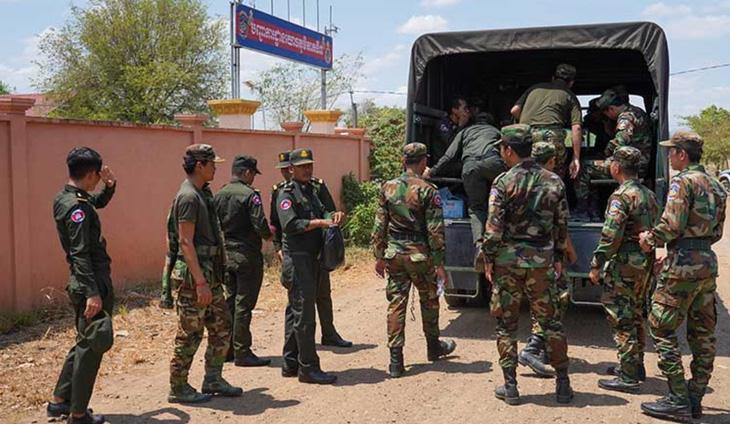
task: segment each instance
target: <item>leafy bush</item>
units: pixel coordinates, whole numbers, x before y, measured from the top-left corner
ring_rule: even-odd
[[[358,182],[352,173],[343,178],[343,201],[348,212],[348,217],[343,229],[346,240],[352,244],[362,246],[368,246],[370,243],[370,236],[373,228],[375,215],[380,187],[380,183],[376,182]]]

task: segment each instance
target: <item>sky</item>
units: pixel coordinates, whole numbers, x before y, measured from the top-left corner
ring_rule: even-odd
[[[344,0],[320,0],[320,28],[328,21],[329,5],[333,7],[333,22],[340,30],[334,37],[335,55],[364,53],[365,63],[362,69],[364,76],[355,87],[355,91],[380,91],[402,93],[406,91],[410,48],[417,36],[428,32],[489,29],[635,21],[653,21],[662,26],[667,34],[670,54],[670,69],[672,73],[704,67],[730,63],[730,0],[654,1],[622,0],[602,1],[586,0],[580,1],[554,0],[550,1],[420,0],[372,0],[366,1]],[[31,62],[39,56],[37,47],[39,38],[52,28],[60,28],[69,17],[71,2],[64,0],[0,0],[0,79],[10,85],[16,93],[34,92],[32,81],[40,70]],[[712,103],[730,109],[730,66],[718,69],[672,76],[670,80],[670,128],[680,126],[680,116],[695,114]],[[274,15],[287,19],[287,2],[290,6],[289,18],[293,21],[316,29],[317,0],[305,0],[306,8],[300,0],[273,0]],[[265,55],[242,50],[242,81],[252,79],[256,73],[273,65],[277,60]],[[405,96],[401,94],[379,94],[355,92],[355,103],[370,98],[382,105],[405,106]],[[211,18],[229,19],[229,0],[206,0]],[[253,5],[266,12],[271,12],[272,0],[244,0],[244,4]],[[75,0],[73,5],[84,6],[87,1]],[[253,98],[244,86],[243,98]]]

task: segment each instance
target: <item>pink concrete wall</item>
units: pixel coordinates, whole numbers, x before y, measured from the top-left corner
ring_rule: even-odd
[[[262,174],[254,183],[262,191],[268,215],[268,202],[271,185],[281,180],[280,172],[275,167],[278,152],[296,147],[312,147],[316,162],[314,174],[328,182],[334,198],[339,202],[342,176],[352,171],[357,175],[367,175],[367,155],[363,167],[361,150],[369,145],[365,139],[351,136],[335,136],[256,131],[168,127],[19,117],[12,117],[24,126],[24,131],[17,131],[26,139],[17,144],[11,137],[8,121],[0,114],[0,269],[12,270],[16,264],[25,269],[24,260],[13,259],[13,238],[14,232],[26,233],[32,264],[24,273],[6,272],[0,282],[0,310],[25,310],[42,301],[44,293],[57,293],[65,286],[69,273],[53,222],[52,197],[62,189],[67,177],[65,158],[70,148],[83,145],[97,149],[118,178],[117,192],[111,203],[99,212],[112,261],[112,277],[116,287],[159,278],[164,260],[165,246],[165,220],[172,198],[185,176],[180,164],[184,148],[197,140],[214,145],[217,154],[229,160],[220,166],[213,185],[214,191],[229,180],[232,160],[237,153],[257,156]],[[20,199],[27,205],[28,226],[13,224],[12,209],[11,148],[24,145],[27,149],[27,163],[23,168],[28,172],[27,189]]]

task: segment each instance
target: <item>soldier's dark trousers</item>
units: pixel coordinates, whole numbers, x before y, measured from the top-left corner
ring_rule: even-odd
[[[289,302],[285,314],[285,338],[283,350],[283,355],[286,366],[293,369],[300,367],[306,370],[314,370],[319,368],[319,358],[316,351],[315,342],[315,331],[316,327],[315,306],[317,291],[316,273],[318,265],[315,258],[312,254],[300,252],[294,252],[285,257],[285,261],[282,265],[282,273],[287,272],[284,267],[291,267],[291,286],[288,291],[288,298]],[[290,260],[290,264],[285,263]]]
[[[497,154],[488,158],[476,161],[466,161],[463,166],[462,173],[462,177],[463,185],[469,200],[469,214],[473,236],[473,242],[482,238],[488,213],[488,204],[489,190],[494,179],[501,173],[507,170],[506,166],[500,156]]]
[[[263,280],[263,257],[259,251],[243,255],[244,260],[235,271],[228,271],[228,277],[226,281],[226,291],[227,301],[233,318],[231,345],[236,359],[241,359],[251,354],[252,336],[250,330],[250,326],[252,318],[252,312],[256,306]]]
[[[333,303],[331,293],[331,286],[330,273],[320,266],[316,267],[317,273],[317,278],[316,307],[320,322],[322,336],[333,336],[336,332],[333,321]]]
[[[89,323],[84,316],[86,305],[86,298],[70,292],[70,297],[74,308],[77,333],[76,342],[67,355],[54,392],[54,396],[70,402],[71,413],[83,413],[87,410],[103,354],[92,350],[84,333]],[[101,276],[96,276],[97,287],[102,301],[102,312],[96,315],[91,321],[104,318],[105,314],[112,315],[114,304],[114,292],[109,274]]]

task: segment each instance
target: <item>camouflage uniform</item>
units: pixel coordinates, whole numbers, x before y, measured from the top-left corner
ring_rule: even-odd
[[[674,403],[687,405],[690,398],[698,403],[704,394],[712,373],[716,349],[715,327],[717,322],[716,303],[716,278],[718,274],[718,264],[716,256],[710,246],[722,238],[727,194],[720,183],[705,172],[704,167],[698,164],[691,164],[672,179],[663,215],[647,238],[647,245],[667,245],[667,253],[652,301],[652,307],[649,319],[650,331],[659,355],[659,367],[667,378]],[[686,385],[676,329],[687,319],[687,338],[692,354],[691,371],[692,377]],[[704,142],[698,134],[679,131],[669,141],[660,143],[664,147],[686,148],[693,146],[701,148]]]
[[[177,231],[177,224],[172,218],[171,210],[169,211],[166,219],[167,225],[166,241],[168,248],[165,258],[165,263],[163,267],[161,282],[162,288],[160,302],[160,307],[166,309],[173,309],[173,301],[172,292],[174,289],[171,283],[171,276],[179,251]]]
[[[638,244],[639,234],[652,228],[658,217],[658,203],[653,192],[634,179],[626,181],[617,188],[609,199],[600,241],[591,262],[591,268],[602,271],[604,290],[602,301],[607,314],[607,321],[613,329],[623,381],[630,383],[638,383],[644,355],[646,332],[643,313],[650,272],[654,262],[654,253],[644,253]],[[614,153],[614,159],[620,163],[638,169],[641,163],[641,153],[633,147],[619,147]]]
[[[616,149],[621,146],[631,146],[637,148],[641,153],[640,176],[645,175],[651,156],[652,135],[649,118],[643,110],[629,104],[624,104],[617,119],[614,136],[608,143],[604,151],[606,160],[592,161],[586,161],[582,167],[579,177],[575,183],[576,196],[579,201],[588,199],[590,192],[590,179],[610,179],[610,161]],[[611,89],[605,91],[596,103],[596,107],[603,110],[610,105],[618,95]]]
[[[495,180],[489,198],[489,217],[487,221],[483,251],[488,262],[494,265],[494,282],[491,300],[491,311],[497,320],[497,344],[500,357],[500,364],[503,369],[514,369],[517,364],[516,335],[521,299],[524,293],[528,298],[531,310],[546,333],[548,352],[553,366],[556,370],[564,372],[568,368],[567,345],[562,324],[558,314],[560,300],[555,281],[554,263],[563,261],[566,249],[568,209],[564,185],[557,175],[540,167],[530,158],[526,158]],[[531,143],[530,126],[518,124],[502,128],[502,142],[508,145]]]
[[[404,173],[399,177],[384,183],[381,189],[372,237],[376,259],[386,259],[388,278],[386,293],[389,304],[387,319],[388,347],[403,347],[405,340],[405,330],[406,312],[411,284],[415,285],[419,293],[424,333],[427,339],[438,339],[440,334],[438,325],[439,313],[439,303],[435,269],[443,264],[445,252],[445,238],[441,198],[435,186],[425,181],[418,175]],[[426,147],[419,143],[412,143],[406,146],[405,154],[414,156],[425,155]]]

